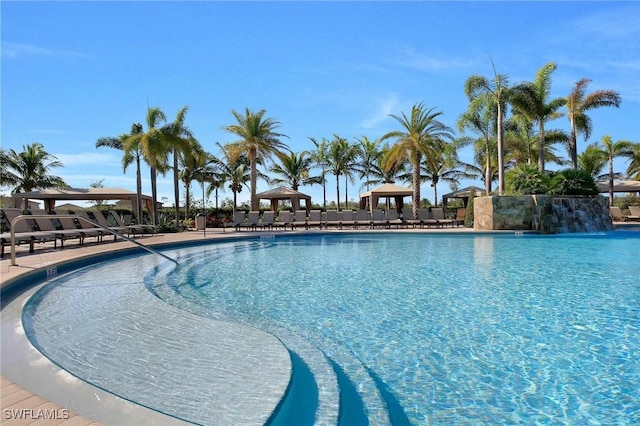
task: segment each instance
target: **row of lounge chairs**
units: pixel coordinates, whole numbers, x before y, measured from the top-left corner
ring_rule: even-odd
[[[338,211],[330,210],[323,212],[319,210],[300,210],[293,213],[286,211],[279,212],[277,218],[274,211],[264,211],[261,216],[260,211],[235,211],[231,222],[224,224],[223,228],[234,228],[238,231],[243,229],[254,230],[292,229],[301,228],[309,229],[315,227],[321,229],[351,227],[355,229],[362,227],[372,229],[376,227],[397,228],[410,226],[414,227],[433,227],[458,226],[464,223],[465,208],[458,210],[455,218],[445,218],[443,208],[419,208],[418,213],[418,219],[413,219],[412,209],[403,209],[401,216],[396,210],[385,211],[376,209],[371,213],[367,210],[360,210],[356,212],[349,210]]]
[[[640,221],[640,206],[629,206],[629,214],[627,215],[623,214],[621,208],[614,206],[610,206],[610,216],[613,221],[623,222],[632,221]]]
[[[126,225],[115,211],[109,211],[106,216],[99,210],[89,212],[83,211],[76,211],[74,215],[70,215],[65,212],[56,211],[52,214],[48,214],[43,210],[33,209],[26,212],[34,217],[23,220],[15,221],[17,217],[26,214],[19,208],[3,208],[1,211],[8,228],[7,232],[2,232],[0,239],[1,248],[0,257],[4,257],[5,247],[11,245],[11,235],[10,228],[13,224],[15,245],[28,244],[30,253],[34,252],[35,243],[53,242],[56,249],[60,242],[60,248],[64,248],[64,243],[69,240],[78,240],[79,245],[84,245],[85,238],[95,238],[98,243],[102,243],[106,234],[114,235],[114,242],[117,238],[117,234],[111,234],[110,230],[128,237],[150,233],[155,234],[155,227],[148,225]],[[78,219],[81,217],[97,223],[99,227],[86,220]]]

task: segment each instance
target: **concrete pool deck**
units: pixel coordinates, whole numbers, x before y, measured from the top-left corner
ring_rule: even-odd
[[[120,412],[119,420],[98,415],[90,410],[85,411],[76,405],[60,402],[65,398],[58,398],[57,393],[68,393],[67,397],[76,394],[80,397],[83,392],[76,389],[76,384],[66,374],[40,355],[44,362],[48,362],[47,368],[53,371],[50,376],[20,372],[19,374],[5,366],[5,357],[3,352],[2,371],[2,400],[1,407],[3,411],[2,424],[35,424],[39,425],[58,424],[68,425],[109,424],[125,424],[120,421],[124,418],[130,419],[129,424],[169,423],[180,424],[175,418],[147,417],[159,414],[124,401],[109,408]],[[35,253],[29,254],[26,246],[17,248],[17,266],[11,266],[9,254],[0,261],[0,282],[3,288],[13,279],[37,270],[44,270],[58,263],[91,255],[135,247],[132,243],[126,241],[116,242],[109,241],[102,244],[89,243],[83,247],[79,247],[75,244],[69,244],[62,250],[37,244]],[[150,246],[176,242],[201,241],[205,238],[202,231],[190,231],[177,234],[167,234],[137,239],[142,243]],[[266,231],[241,232],[207,229],[205,239],[214,241],[223,237],[233,237],[258,236]],[[391,232],[411,232],[440,234],[453,232],[462,233],[473,233],[473,230],[460,227],[439,229],[392,229]],[[33,418],[43,410],[48,410],[44,414],[57,414],[58,419]],[[16,413],[13,409],[32,415],[27,419],[18,419],[10,417]],[[24,337],[25,346],[23,352],[37,352]],[[366,230],[366,232],[384,233],[389,230]],[[292,234],[292,231],[277,231],[276,234]],[[4,343],[5,327],[10,325],[3,322],[3,347]],[[318,231],[295,231],[295,233],[314,232]],[[56,411],[69,408],[68,412]],[[96,398],[92,392],[89,398]],[[351,230],[345,230],[341,232],[354,232]],[[18,288],[17,293],[24,293]]]

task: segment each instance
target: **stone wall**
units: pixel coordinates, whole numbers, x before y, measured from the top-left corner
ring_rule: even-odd
[[[580,197],[536,195],[528,196],[492,196],[478,197],[474,199],[474,230],[532,230],[547,233],[590,232],[613,229],[609,213],[608,200],[604,197]]]

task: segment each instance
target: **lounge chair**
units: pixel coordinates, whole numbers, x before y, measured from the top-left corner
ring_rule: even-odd
[[[294,218],[292,223],[291,224],[292,230],[297,227],[300,226],[304,226],[306,230],[307,228],[308,230],[307,218],[307,214],[306,210],[299,210],[294,213]]]
[[[275,212],[271,211],[266,211],[262,213],[261,221],[258,222],[257,227],[259,227],[263,229],[269,229],[269,230],[273,229]]]
[[[638,221],[640,221],[640,206],[629,206],[629,209],[630,213],[627,217],[627,220]]]
[[[84,244],[85,234],[76,226],[75,221],[71,218],[58,217],[58,215],[50,214],[43,210],[33,209],[30,213],[41,217],[34,217],[35,222],[40,231],[51,233],[56,235],[57,239],[59,239],[61,244],[61,249],[64,248],[64,242],[68,240],[77,239],[80,246]],[[54,242],[54,248],[58,246]]]
[[[325,228],[331,227],[342,228],[342,221],[339,219],[337,210],[326,210],[326,215]]]
[[[129,233],[130,231],[128,226],[112,226],[104,215],[102,211],[98,210],[92,210],[88,212],[91,219],[92,216],[94,218],[92,219],[100,225],[113,231],[117,232],[121,234]],[[117,235],[114,234],[114,241],[118,240],[117,239]]]
[[[426,210],[421,212],[419,209],[419,216],[423,227],[425,226],[429,227],[433,226],[438,227],[442,226],[442,225],[439,221],[434,218],[432,210],[425,209],[423,210]]]
[[[98,243],[102,242],[104,231],[97,227],[85,221],[78,219],[72,218],[71,221],[73,221],[77,228],[82,232],[83,236],[83,244],[86,237],[95,237]],[[55,210],[54,211],[56,215],[64,215],[65,213],[61,211]],[[76,211],[72,216],[79,216],[84,212]],[[88,219],[88,214],[87,216],[85,212],[85,214]]]
[[[438,221],[439,224],[443,227],[446,225],[451,225],[453,228],[454,224],[454,220],[445,218],[443,208],[432,208],[431,213],[432,211],[433,218]]]
[[[122,227],[126,227],[134,236],[138,234],[142,236],[144,233],[148,232],[154,235],[157,233],[157,227],[153,225],[144,224],[140,224],[130,225],[122,219],[118,213],[112,210],[107,213],[115,222],[116,226]]]
[[[242,223],[238,226],[238,229],[246,227],[252,230],[256,230],[258,225],[259,218],[260,212],[258,211],[249,211],[247,217],[247,221]]]
[[[287,211],[280,211],[277,218],[274,222],[273,227],[276,228],[283,228],[285,231],[287,227],[291,225],[291,212]]]
[[[419,225],[422,225],[420,219],[414,219],[413,216],[413,212],[412,208],[404,208],[403,207],[402,212],[403,221],[406,226],[410,225],[414,228]]]
[[[315,226],[321,228],[322,228],[323,223],[322,216],[322,212],[319,210],[311,210],[309,213],[309,217],[307,220],[307,229]]]
[[[371,228],[375,228],[376,226],[380,226],[389,227],[389,222],[383,210],[375,209],[372,212],[371,224]]]
[[[236,229],[236,231],[239,231],[240,225],[242,225],[245,221],[245,216],[246,212],[242,210],[237,210],[233,213],[233,217],[231,222],[225,223],[222,224],[223,230],[223,232],[226,232],[226,228],[228,227],[232,227]]]
[[[9,227],[9,232],[3,232],[0,236],[0,257],[5,257],[5,246],[11,246],[11,229],[12,223],[14,230],[14,240],[16,245],[29,244],[29,253],[34,253],[34,246],[36,242],[42,243],[53,240],[55,248],[57,241],[57,237],[55,234],[42,231],[38,231],[34,229],[34,225],[30,224],[30,220],[22,220],[14,222],[15,218],[23,214],[22,209],[12,208],[6,208],[1,210],[6,220]]]
[[[344,210],[340,213],[343,217],[337,216],[340,221],[340,228],[344,227],[342,226],[347,226],[356,227],[356,220],[354,216],[354,212],[351,210]]]
[[[396,209],[389,209],[387,212],[387,225],[390,229],[390,226],[395,225],[398,229],[401,225],[405,225],[404,224],[398,213]]]
[[[361,226],[365,226],[372,227],[372,221],[369,215],[369,214],[368,210],[363,209],[359,209],[357,213],[356,220],[356,228],[360,227]]]

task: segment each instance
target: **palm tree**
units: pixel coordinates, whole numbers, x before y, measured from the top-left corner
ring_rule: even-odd
[[[316,147],[312,154],[312,158],[316,165],[322,169],[321,177],[321,181],[323,188],[323,204],[325,211],[327,206],[326,203],[326,168],[328,165],[328,158],[329,142],[324,138],[319,142],[313,138],[309,137],[309,138]]]
[[[373,185],[375,186],[387,183],[394,183],[398,180],[405,180],[406,175],[406,161],[393,164],[387,168],[382,167],[382,163],[386,156],[390,148],[388,144],[385,144],[380,150],[378,155],[375,159],[368,171],[368,177],[362,185],[360,191]],[[409,175],[407,180],[411,181],[411,175]]]
[[[522,115],[516,114],[509,119],[505,124],[505,144],[506,156],[514,166],[518,166],[522,164],[532,164],[537,161],[536,145],[538,145],[538,137],[535,133],[532,122]],[[564,143],[568,142],[568,136],[563,130],[545,130],[544,158],[546,163],[553,163],[559,165],[564,165],[564,160],[556,154],[556,150],[553,144],[558,143]]]
[[[284,154],[277,154],[281,164],[272,165],[270,171],[282,177],[279,178],[269,178],[270,183],[280,185],[284,184],[297,191],[301,186],[316,184],[323,182],[321,176],[309,176],[313,161],[308,152],[304,151],[299,154],[292,152],[288,155]]]
[[[179,174],[180,176],[179,164],[180,154],[187,151],[193,146],[191,143],[194,139],[192,134],[189,128],[185,126],[184,121],[188,108],[186,105],[177,112],[175,120],[163,128],[165,150],[172,152],[173,158],[173,171],[174,193],[175,215],[176,225],[179,220]],[[188,205],[185,207],[188,209]]]
[[[431,182],[434,189],[434,203],[437,208],[438,204],[438,195],[437,186],[440,181],[448,182],[450,184],[459,185],[459,179],[471,179],[476,175],[461,169],[465,166],[458,159],[455,145],[447,144],[441,152],[439,156],[426,157],[423,162],[421,170],[422,182]]]
[[[436,156],[445,142],[453,139],[453,130],[436,119],[443,113],[434,111],[435,107],[426,111],[422,103],[413,105],[410,118],[403,113],[399,116],[395,115],[389,115],[399,122],[403,129],[390,132],[382,136],[381,140],[392,138],[396,139],[396,143],[388,151],[383,164],[386,168],[408,159],[411,165],[412,171],[413,199],[413,218],[418,219],[417,213],[420,203],[420,168],[423,156],[430,157]]]
[[[578,164],[578,169],[586,172],[596,180],[602,179],[609,176],[602,173],[607,165],[607,157],[604,151],[596,144],[589,144],[586,148],[577,158]]]
[[[629,179],[640,180],[640,143],[634,143],[632,148],[631,157],[631,161],[628,167],[626,172]]]
[[[485,97],[486,102],[479,102],[483,99],[474,98],[470,104],[467,111],[460,116],[457,122],[458,130],[462,132],[469,130],[479,136],[477,139],[465,138],[458,139],[456,142],[458,146],[462,146],[466,144],[474,143],[475,149],[475,161],[483,161],[483,166],[478,168],[484,170],[484,179],[487,196],[491,193],[492,189],[493,175],[494,169],[492,168],[494,153],[497,152],[497,142],[494,136],[494,127],[496,112],[492,99]],[[501,165],[496,164],[498,169]],[[483,150],[483,154],[479,153]]]
[[[121,135],[118,137],[105,137],[99,138],[95,144],[96,148],[103,147],[107,147],[123,151],[122,166],[125,173],[130,164],[135,161],[136,165],[136,207],[135,205],[136,219],[142,224],[142,183],[140,163],[141,155],[139,137],[143,132],[142,124],[137,123],[132,124],[130,133]],[[135,142],[127,143],[130,138]],[[125,151],[125,145],[127,149]]]
[[[371,141],[366,135],[361,138],[357,139],[358,143],[357,148],[358,149],[357,154],[359,160],[354,169],[359,173],[359,179],[365,179],[365,185],[367,192],[369,189],[369,182],[372,169],[379,163],[380,155],[380,151],[378,148],[380,141],[379,140]]]
[[[244,116],[232,109],[232,114],[237,121],[237,124],[223,127],[224,130],[241,138],[230,146],[230,151],[233,161],[244,153],[248,157],[250,167],[251,209],[256,211],[259,207],[259,201],[256,196],[257,182],[257,164],[258,158],[269,158],[271,155],[280,153],[284,150],[289,150],[288,146],[281,142],[279,138],[287,136],[275,131],[280,125],[280,123],[270,118],[264,118],[266,111],[263,109],[257,112],[253,112],[246,108]]]
[[[538,168],[542,173],[545,169],[545,126],[546,122],[560,117],[564,114],[558,111],[566,102],[566,98],[557,98],[549,100],[551,85],[551,74],[557,67],[555,63],[548,63],[539,70],[534,81],[520,84],[513,88],[510,100],[517,113],[522,115],[531,121],[538,124],[539,132],[539,141]]]
[[[179,179],[183,182],[185,189],[185,218],[187,218],[191,199],[191,183],[203,175],[202,172],[210,157],[204,150],[198,141],[194,138],[190,138],[188,141],[189,147],[179,152],[178,151],[180,163],[182,167],[179,173]]]
[[[61,177],[50,174],[51,170],[63,166],[61,162],[53,155],[45,151],[43,145],[39,143],[33,143],[29,145],[23,145],[23,151],[19,153],[12,149],[6,151],[0,149],[0,154],[1,178],[0,185],[4,187],[9,187],[13,186],[11,193],[24,192],[50,188],[66,188],[68,186]],[[29,205],[28,200],[25,200],[25,210]]]
[[[232,152],[234,148],[233,144],[222,145],[217,143],[222,153],[222,157],[213,157],[210,164],[218,170],[218,181],[221,185],[228,184],[228,188],[233,192],[233,212],[235,212],[237,204],[237,194],[241,192],[243,187],[248,187],[247,183],[251,182],[250,164],[247,156],[243,155],[236,156]],[[265,177],[262,173],[256,172],[261,177]],[[212,184],[211,189],[215,188]]]
[[[494,77],[492,81],[482,76],[474,75],[468,78],[465,84],[465,92],[471,103],[491,104],[496,110],[497,145],[498,165],[498,191],[501,196],[504,191],[504,129],[503,120],[506,109],[506,102],[509,95],[508,76],[497,73],[494,65]]]
[[[590,79],[583,78],[576,83],[566,100],[566,107],[571,129],[569,144],[569,153],[573,169],[578,168],[577,151],[577,137],[578,133],[583,133],[585,140],[589,138],[592,130],[592,120],[586,115],[586,111],[605,106],[612,106],[619,107],[621,100],[620,94],[612,90],[599,90],[587,95],[585,94],[586,88],[591,81]]]
[[[613,205],[614,197],[613,199],[614,191],[613,192],[615,174],[614,173],[613,160],[618,157],[627,157],[631,158],[633,155],[633,143],[628,141],[620,140],[613,143],[610,135],[606,135],[601,138],[602,145],[598,144],[596,145],[604,154],[609,164],[609,193],[610,205]]]
[[[336,177],[337,208],[340,210],[340,200],[339,179],[341,175],[345,175],[345,186],[347,186],[347,181],[351,175],[353,168],[353,160],[355,157],[355,151],[354,146],[349,143],[347,139],[334,134],[334,138],[330,143],[328,153],[327,162],[330,170]],[[348,197],[346,200],[345,206],[347,205]]]

